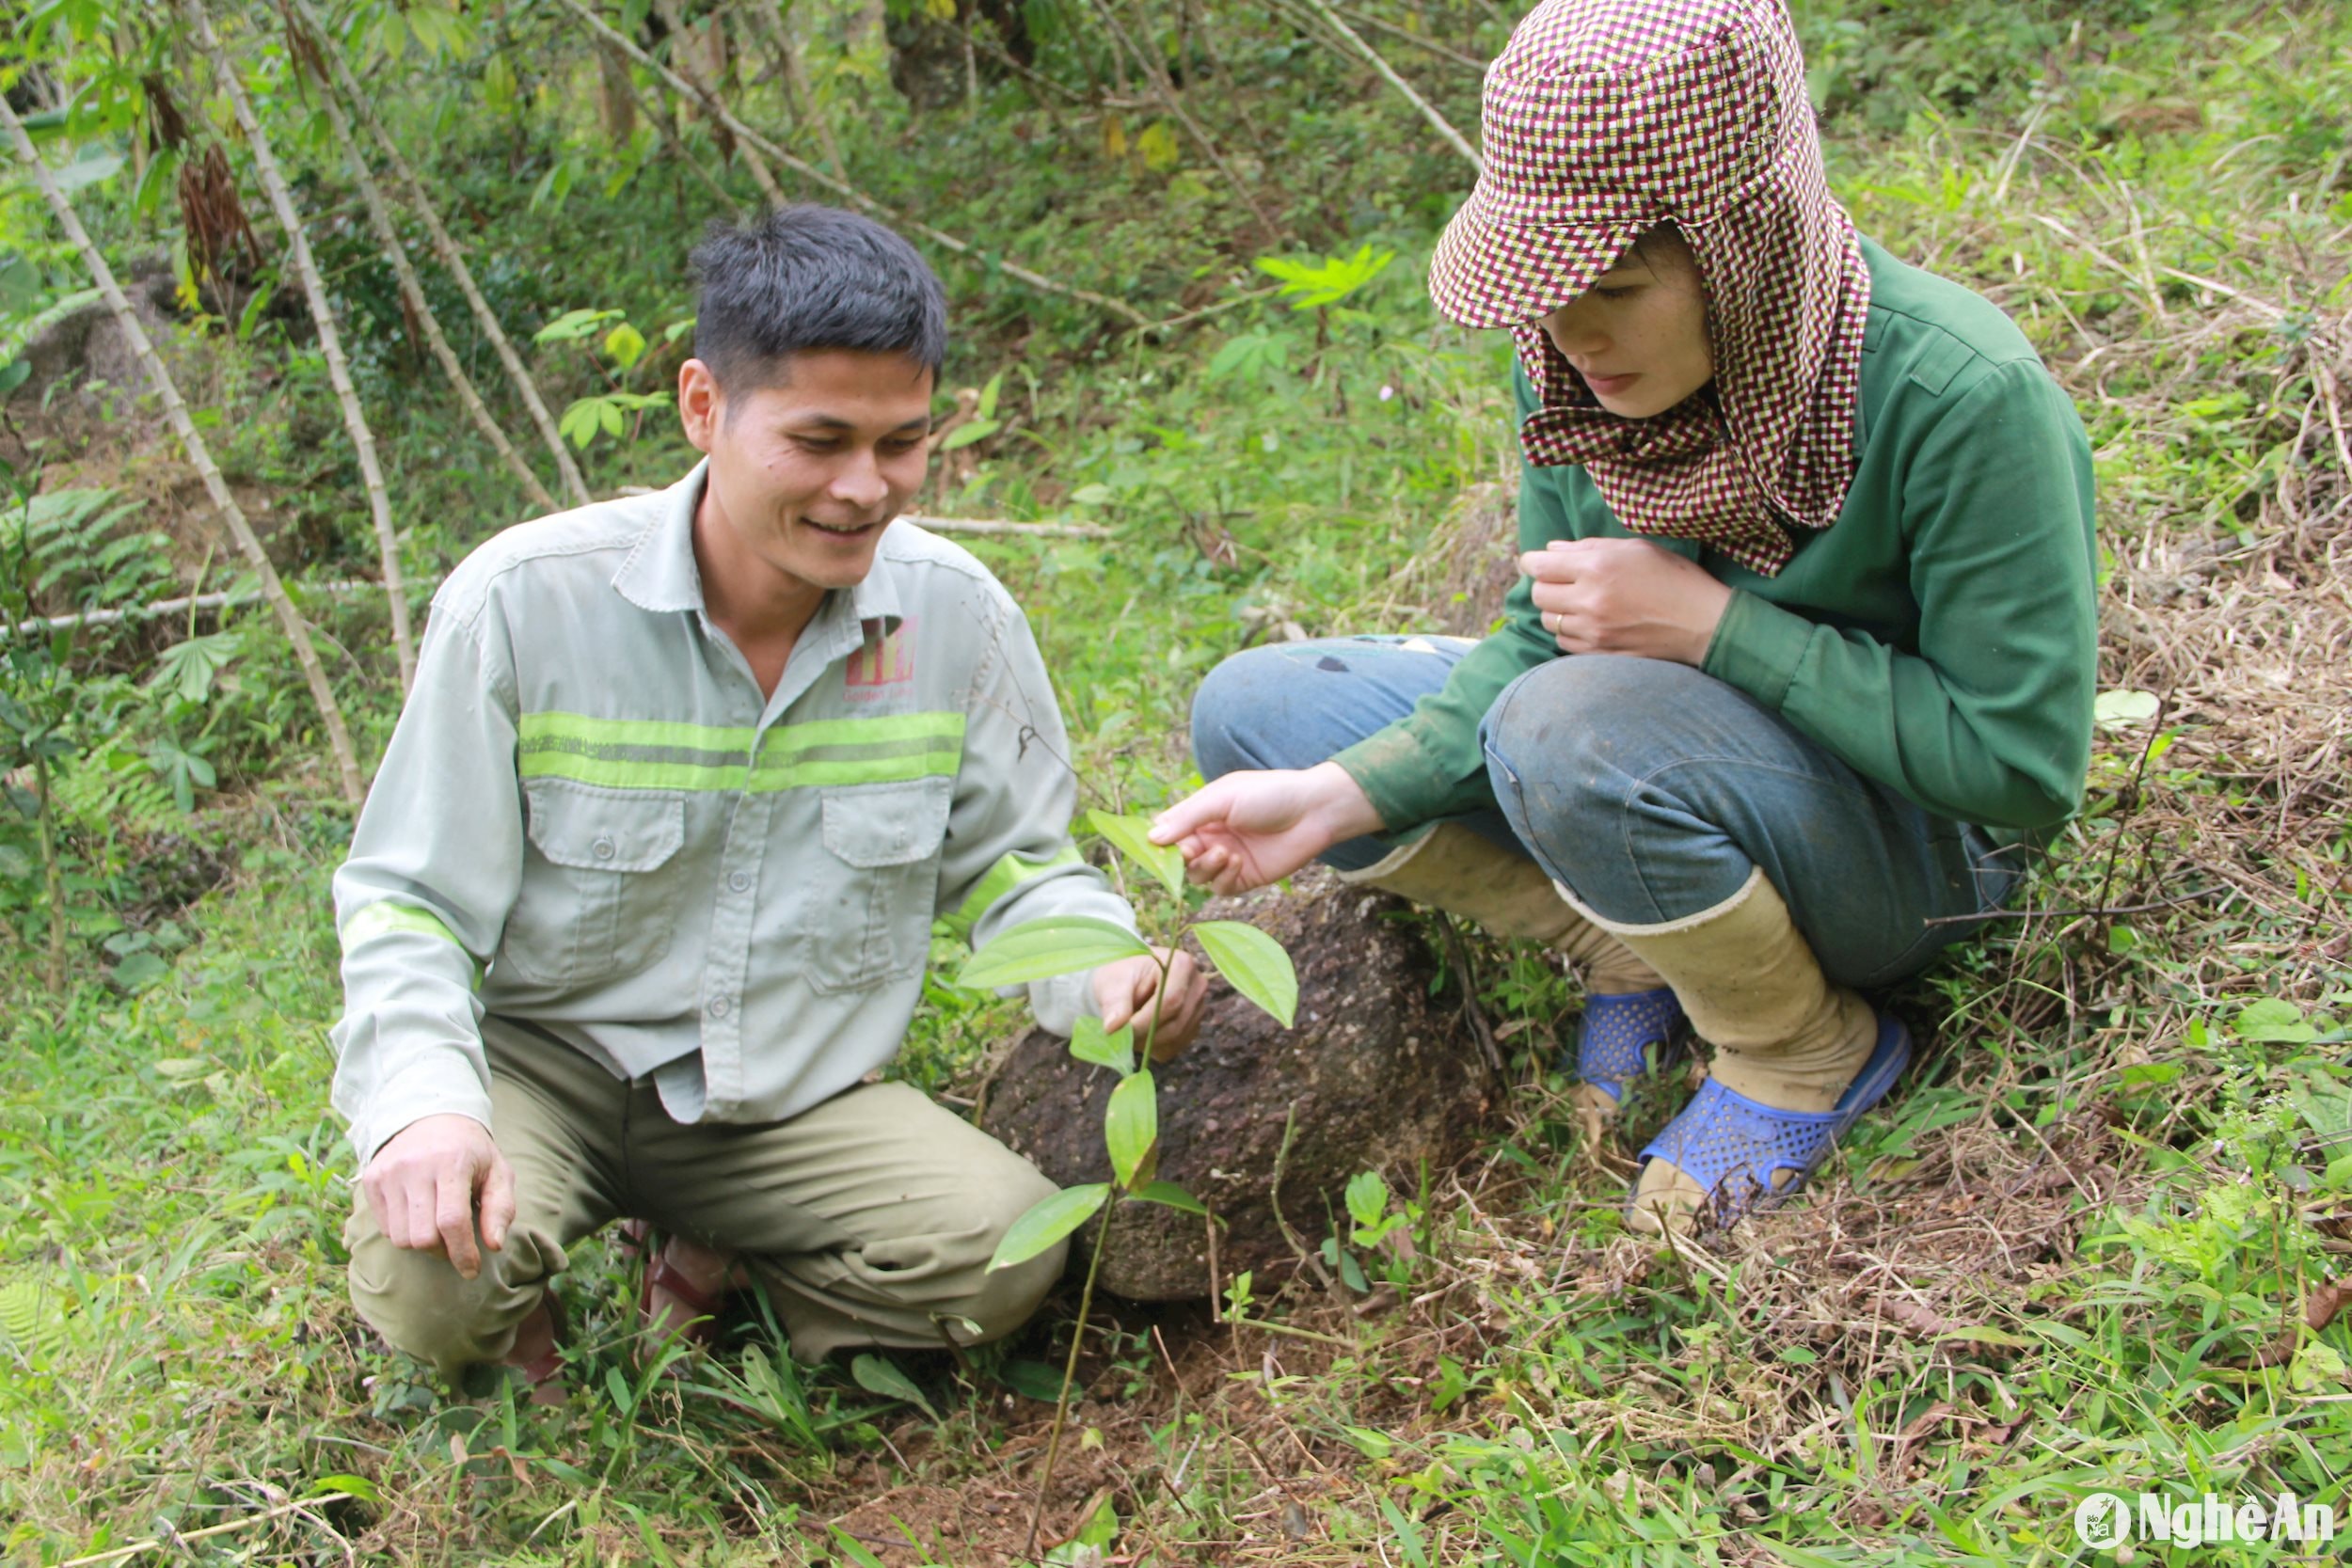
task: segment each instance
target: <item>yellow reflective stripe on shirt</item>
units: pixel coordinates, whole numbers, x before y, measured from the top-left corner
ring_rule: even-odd
[[[465,953],[463,945],[443,921],[427,910],[389,900],[382,900],[361,907],[339,929],[339,943],[346,955],[368,941],[393,932],[413,932],[444,941]],[[485,972],[466,954],[472,976],[471,985],[479,990]]]
[[[706,726],[662,721],[603,720],[579,714],[551,710],[521,714],[517,732],[526,750],[535,742],[572,741],[594,746],[620,746],[747,752],[758,734],[755,728]]]
[[[344,923],[338,934],[342,950],[347,953],[364,942],[391,931],[408,931],[434,937],[463,948],[455,936],[442,920],[426,910],[381,899],[362,907]]]
[[[966,717],[959,712],[935,712],[815,721],[771,730],[754,764],[744,760],[758,735],[754,731],[657,721],[598,720],[580,715],[552,712],[524,715],[518,725],[517,768],[522,777],[556,777],[623,789],[765,793],[801,787],[895,782],[957,774],[961,765]]]
[[[1015,888],[1048,872],[1084,863],[1074,847],[1068,845],[1043,860],[1034,860],[1015,853],[1003,856],[983,875],[959,907],[940,921],[955,938],[968,941],[973,928],[989,909]]]

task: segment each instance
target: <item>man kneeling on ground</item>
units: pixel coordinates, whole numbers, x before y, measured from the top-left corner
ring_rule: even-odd
[[[1061,1247],[992,1275],[985,1267],[1007,1227],[1053,1187],[1026,1162],[908,1085],[871,1080],[897,1053],[920,995],[931,926],[943,917],[978,947],[1015,924],[1051,914],[1135,919],[1068,839],[1074,791],[1061,721],[1025,620],[1001,585],[964,550],[894,517],[924,480],[931,400],[946,344],[944,291],[911,245],[866,218],[805,206],[711,237],[693,254],[702,287],[694,350],[677,383],[685,435],[707,459],[665,492],[593,505],[507,530],[471,554],[437,594],[416,681],[334,886],[346,991],[333,1102],[350,1119],[362,1196],[347,1227],[354,1302],[392,1344],[452,1374],[476,1362],[521,1366],[541,1400],[562,1398],[548,1286],[577,1242],[627,1214],[673,1238],[648,1264],[641,1307],[650,1337],[697,1326],[729,1284],[755,1272],[802,1358],[847,1346],[972,1344],[1009,1333],[1030,1314],[1061,1269]],[[1149,958],[1030,987],[1040,1022],[1065,1034],[1083,1009],[1114,1025],[1164,1009],[1158,1037],[1181,1043],[1198,1027],[1205,977],[1176,955],[1165,1000]]]

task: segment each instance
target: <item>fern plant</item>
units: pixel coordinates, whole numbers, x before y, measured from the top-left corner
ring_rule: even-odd
[[[36,1370],[43,1367],[64,1347],[67,1323],[65,1313],[57,1308],[49,1291],[36,1280],[18,1279],[0,1286],[0,1347]]]
[[[125,527],[138,507],[111,488],[73,488],[30,497],[20,509],[12,510],[0,543],[34,567],[25,587],[34,601],[84,610],[135,608],[167,595],[174,583],[167,538],[158,531]]]

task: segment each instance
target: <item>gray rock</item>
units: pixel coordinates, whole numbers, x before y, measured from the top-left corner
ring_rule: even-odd
[[[1423,1160],[1440,1169],[1464,1151],[1489,1101],[1484,1070],[1454,999],[1429,997],[1436,963],[1420,923],[1396,918],[1409,907],[1388,896],[1344,887],[1318,868],[1297,877],[1288,898],[1268,892],[1210,905],[1202,918],[1245,919],[1276,936],[1293,956],[1302,989],[1295,1030],[1288,1031],[1217,980],[1200,1035],[1184,1057],[1156,1069],[1160,1134],[1159,1178],[1184,1185],[1221,1217],[1218,1274],[1288,1268],[1295,1256],[1275,1215],[1270,1192],[1287,1121],[1295,1121],[1281,1184],[1282,1212],[1310,1249],[1345,1219],[1343,1189],[1360,1170],[1382,1170],[1394,1189],[1414,1190]],[[980,1124],[1065,1186],[1109,1178],[1101,1127],[1115,1073],[1072,1060],[1065,1041],[1035,1029],[1019,1041],[987,1089]],[[1099,1284],[1130,1300],[1182,1300],[1211,1293],[1204,1221],[1153,1205],[1120,1205]],[[1082,1261],[1092,1221],[1073,1254]]]

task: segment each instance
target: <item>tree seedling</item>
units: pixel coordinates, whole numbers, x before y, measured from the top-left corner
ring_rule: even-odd
[[[1155,1050],[1156,1012],[1138,1055],[1132,1026],[1107,1032],[1098,1018],[1079,1019],[1069,1048],[1076,1059],[1119,1074],[1104,1112],[1104,1136],[1113,1180],[1069,1187],[1034,1205],[1007,1230],[988,1266],[992,1272],[1037,1258],[1101,1212],[1055,1412],[1028,1542],[1033,1550],[1053,1473],[1096,1282],[1114,1212],[1124,1202],[1152,1202],[1205,1217],[1207,1207],[1181,1186],[1155,1179],[1159,1149],[1156,1087],[1150,1064],[1165,1060]],[[1056,916],[1022,924],[999,934],[967,961],[957,978],[962,986],[991,989],[1090,970],[1109,961],[1156,955],[1139,937],[1107,921],[1087,916]],[[1234,921],[1191,921],[1180,916],[1168,954],[1190,936],[1209,963],[1236,991],[1288,1027],[1295,1020],[1299,991],[1294,964],[1279,941],[1251,926]],[[1176,848],[1152,844],[1140,816],[1092,811],[1089,821],[1120,853],[1152,876],[1183,911],[1184,863]],[[1158,956],[1164,995],[1170,958]]]

